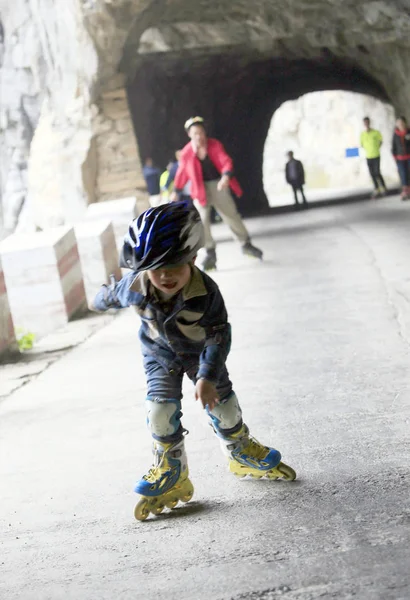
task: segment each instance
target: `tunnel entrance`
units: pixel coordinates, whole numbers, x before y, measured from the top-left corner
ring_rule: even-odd
[[[273,113],[286,101],[297,98],[309,92],[321,90],[348,90],[368,94],[385,101],[389,101],[386,92],[378,82],[351,61],[339,59],[325,52],[319,59],[289,59],[281,58],[258,60],[250,60],[249,54],[243,55],[225,53],[206,57],[182,53],[166,53],[146,55],[137,67],[134,78],[127,88],[128,98],[141,158],[151,155],[159,166],[164,167],[175,150],[188,142],[182,125],[189,116],[199,114],[206,119],[209,136],[219,137],[234,160],[236,174],[244,190],[244,196],[238,200],[238,207],[243,215],[260,214],[267,210],[269,205],[263,186],[263,149]]]
[[[282,206],[294,203],[292,188],[286,183],[284,170],[288,151],[292,150],[297,158],[303,162],[306,180],[305,191],[310,201],[317,201],[364,193],[371,193],[373,186],[363,151],[357,156],[346,156],[346,149],[359,147],[364,117],[369,116],[372,126],[382,133],[384,143],[381,148],[381,171],[388,187],[396,187],[398,179],[397,168],[391,152],[391,138],[395,121],[395,112],[392,106],[369,95],[337,90],[307,93],[297,99],[285,102],[274,112],[265,143],[263,162],[263,179],[264,187],[270,206]]]

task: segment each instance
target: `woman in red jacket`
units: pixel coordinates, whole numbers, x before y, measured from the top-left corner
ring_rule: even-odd
[[[401,196],[402,200],[406,200],[410,199],[410,130],[407,124],[405,117],[399,117],[396,122],[396,126],[393,137],[392,146],[392,152],[396,161],[402,186],[402,191]]]
[[[242,196],[242,191],[238,182],[233,176],[233,162],[226,152],[223,146],[218,140],[207,137],[203,119],[199,117],[192,117],[185,124],[185,128],[191,140],[181,151],[178,170],[174,179],[175,200],[179,196],[188,180],[191,182],[191,196],[200,215],[205,229],[205,242],[206,256],[201,266],[204,271],[216,268],[216,245],[211,233],[210,213],[212,206],[229,227],[236,238],[242,245],[242,253],[262,259],[263,252],[251,244],[249,235],[230,193],[229,188],[238,196]]]

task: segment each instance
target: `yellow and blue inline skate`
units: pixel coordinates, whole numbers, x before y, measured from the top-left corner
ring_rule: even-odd
[[[261,444],[255,439],[249,435],[249,429],[244,423],[239,431],[222,438],[220,433],[218,433],[224,453],[228,456],[229,462],[229,470],[236,476],[241,478],[247,476],[259,479],[264,478],[276,480],[281,479],[291,481],[296,478],[296,472],[290,467],[281,461],[281,455],[279,451]]]
[[[158,516],[166,507],[172,509],[176,507],[179,501],[189,502],[193,496],[194,488],[188,476],[187,460],[184,445],[184,439],[176,443],[161,443],[155,440],[153,445],[154,459],[154,464],[147,474],[142,477],[137,483],[134,491],[143,497],[137,504],[134,511],[135,518],[141,521],[146,520],[150,513]]]

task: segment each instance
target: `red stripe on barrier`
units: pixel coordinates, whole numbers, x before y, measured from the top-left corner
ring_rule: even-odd
[[[74,267],[77,262],[79,262],[79,257],[77,245],[75,245],[62,257],[61,257],[57,264],[57,266],[61,279]]]

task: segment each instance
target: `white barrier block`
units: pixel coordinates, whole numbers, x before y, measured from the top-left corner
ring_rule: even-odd
[[[0,359],[6,355],[18,352],[17,342],[16,341],[12,316],[10,311],[5,280],[1,261],[0,257]]]
[[[34,333],[38,338],[67,324],[68,320],[86,310],[86,300],[81,268],[74,230],[69,227],[59,227],[42,232],[27,234],[15,234],[5,239],[0,245],[0,252],[8,294],[9,303],[15,327]]]
[[[136,197],[129,197],[116,200],[93,203],[89,205],[85,214],[85,220],[98,219],[109,219],[113,224],[118,251],[122,249],[123,239],[128,230],[129,223],[138,215],[137,201]]]
[[[92,220],[79,223],[75,227],[75,232],[82,269],[87,300],[88,304],[91,304],[100,288],[102,284],[109,281],[109,277],[112,273],[118,281],[121,277],[121,271],[118,264],[118,255],[113,226],[111,222],[106,220]]]

